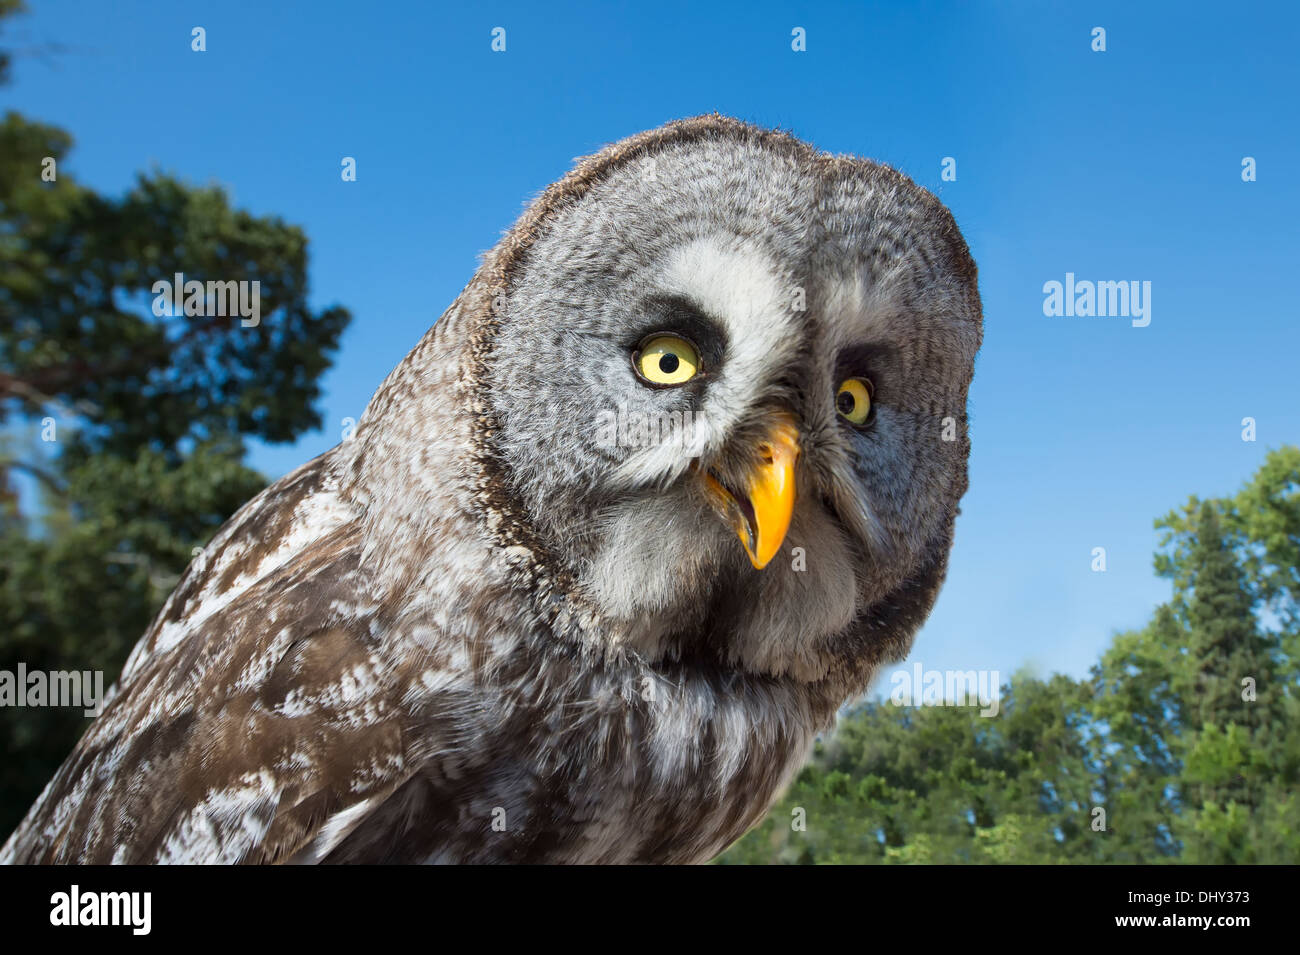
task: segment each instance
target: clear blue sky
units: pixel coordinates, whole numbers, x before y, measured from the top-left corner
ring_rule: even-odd
[[[912,654],[927,667],[1084,672],[1116,630],[1140,626],[1169,589],[1152,575],[1153,519],[1189,496],[1229,493],[1255,470],[1269,447],[1300,441],[1300,333],[1297,328],[1300,13],[1294,4],[968,2],[904,4],[647,4],[645,8],[491,3],[444,10],[425,3],[41,2],[6,31],[9,46],[62,45],[62,52],[19,57],[0,105],[69,129],[77,142],[65,171],[97,189],[117,194],[154,164],[197,183],[222,182],[240,206],[302,225],[311,239],[313,304],[344,303],[356,316],[325,384],[325,429],[286,447],[256,447],[251,463],[277,476],[338,442],[341,419],[359,416],[373,390],[453,298],[528,199],[601,144],[675,118],[715,110],[792,131],[823,148],[886,160],[938,194],[953,209],[979,265],[987,331],[971,394],[973,461],[948,583]],[[1045,318],[1042,285],[1069,272],[1082,279],[1151,281],[1152,322],[1143,329],[1122,318]],[[341,157],[357,158],[358,182],[340,181]],[[191,27],[207,29],[207,53],[190,51]],[[1240,440],[1242,417],[1258,419],[1258,442]],[[1241,181],[1242,156],[1257,158],[1258,182]],[[1091,572],[1091,549],[1107,548],[1108,572]],[[957,158],[957,182],[940,181],[942,157]],[[1107,52],[1090,50],[1092,27],[1107,28]],[[494,26],[507,28],[507,52],[489,50]],[[807,29],[807,52],[791,52],[792,27]]]

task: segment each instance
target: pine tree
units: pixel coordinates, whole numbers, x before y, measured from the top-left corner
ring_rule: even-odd
[[[1243,699],[1242,681],[1261,682],[1267,668],[1267,647],[1258,632],[1253,600],[1229,541],[1225,537],[1217,509],[1208,500],[1202,504],[1195,526],[1195,538],[1189,554],[1191,594],[1185,611],[1190,634],[1188,647],[1194,684],[1184,691],[1185,718],[1194,726],[1235,724],[1253,731],[1264,721],[1264,709],[1257,702]]]

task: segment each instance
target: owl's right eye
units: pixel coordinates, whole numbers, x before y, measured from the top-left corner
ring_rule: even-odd
[[[640,378],[649,385],[660,387],[669,387],[683,384],[699,374],[700,364],[699,353],[693,344],[680,336],[669,334],[654,334],[645,339],[633,356],[633,367]]]
[[[871,413],[874,387],[869,379],[851,376],[842,382],[836,394],[836,408],[839,414],[853,425],[860,427],[868,423]]]

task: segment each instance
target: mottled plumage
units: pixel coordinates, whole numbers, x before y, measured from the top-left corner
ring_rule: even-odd
[[[494,249],[460,296],[376,393],[351,439],[278,481],[238,512],[193,563],[128,661],[113,697],[0,853],[6,862],[695,862],[710,859],[760,819],[844,702],[865,689],[879,663],[904,656],[942,581],[967,471],[966,395],[982,330],[974,264],[947,209],[901,174],[865,160],[825,155],[791,137],[710,115],[637,135],[590,157],[541,196]],[[798,425],[797,494],[780,553],[761,571],[747,557],[702,476],[733,489],[752,479],[770,434],[786,419]],[[596,413],[625,406],[653,413],[694,410],[703,427],[698,457],[679,446],[612,447],[595,440]],[[701,340],[708,368],[686,387],[653,389],[632,374],[631,357],[645,332],[685,322]],[[851,428],[836,414],[836,383],[865,368],[875,389],[871,426]]]

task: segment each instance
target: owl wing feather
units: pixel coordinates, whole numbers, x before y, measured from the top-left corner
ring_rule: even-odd
[[[411,775],[400,708],[401,688],[394,686],[365,601],[358,526],[331,487],[330,459],[324,455],[276,483],[239,511],[187,573],[128,661],[116,692],[0,854],[4,862],[271,862],[288,860],[300,852],[323,856]]]

